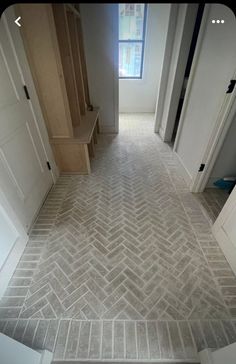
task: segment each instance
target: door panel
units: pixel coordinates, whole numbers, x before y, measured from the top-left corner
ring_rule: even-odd
[[[193,184],[198,175],[198,171],[200,164],[205,163],[206,153],[215,126],[217,122],[218,116],[222,109],[222,105],[227,102],[228,97],[226,93],[230,79],[234,76],[236,57],[236,24],[235,17],[231,9],[222,4],[207,4],[204,11],[203,22],[201,26],[192,67],[186,93],[174,149],[182,163],[190,179],[189,184]],[[211,23],[215,19],[223,19],[225,23]]]
[[[213,233],[215,237],[222,249],[231,267],[236,275],[236,186],[231,193],[213,226]]]
[[[52,184],[52,177],[50,172],[47,167],[45,154],[43,147],[37,128],[37,122],[31,108],[32,107],[24,92],[24,81],[6,19],[3,14],[0,23],[0,166],[1,170],[0,175],[0,186],[6,195],[9,202],[14,209],[25,230],[29,229],[37,212],[40,207],[47,192]]]
[[[7,163],[7,167],[13,177],[18,183],[24,195],[24,199],[27,197],[35,183],[37,183],[37,179],[40,178],[43,171],[42,165],[37,151],[32,139],[32,138],[28,124],[18,129],[14,136],[8,140],[9,141],[2,145],[0,151],[4,162]],[[19,159],[15,157],[20,155],[20,164]],[[25,173],[27,170],[27,180],[25,174]]]
[[[2,47],[0,49],[0,62],[1,66],[0,71],[0,78],[2,81],[5,87],[4,88],[0,88],[0,108],[6,107],[11,105],[15,103],[17,98],[19,101],[19,97],[15,88],[14,82],[12,81],[11,76],[4,57],[4,53]]]

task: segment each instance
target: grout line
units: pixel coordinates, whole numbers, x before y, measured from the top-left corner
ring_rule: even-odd
[[[89,329],[89,334],[88,345],[88,349],[87,356],[89,359],[90,348],[91,342],[91,338],[92,326],[92,322],[90,322]]]
[[[220,320],[219,323],[220,327],[221,325],[222,331],[225,337],[228,344],[229,346],[231,344],[228,338],[228,336],[224,328],[224,326],[222,322],[222,320]]]
[[[205,344],[204,347],[207,347],[207,343],[206,338],[204,334],[202,326],[200,320],[198,320],[198,325],[200,329],[201,334],[203,338]]]
[[[148,357],[150,360],[151,356],[150,352],[149,337],[148,332],[147,321],[145,321],[146,337],[147,345]]]
[[[124,361],[120,359],[112,359],[114,360],[108,359],[103,359],[99,361],[99,363],[105,363],[112,364],[115,362],[120,364],[133,363],[138,363],[142,364],[151,363],[161,364],[165,363],[174,364],[180,363],[181,364],[185,364],[183,363],[189,364],[191,363],[200,364],[198,359],[174,359],[174,363],[172,359],[151,359],[149,360],[145,359],[141,359],[137,361],[137,359],[128,359]],[[79,361],[80,364],[87,363],[93,363],[98,364],[98,359],[88,359],[84,358]],[[73,363],[78,364],[78,359],[65,359],[64,358],[63,363],[70,363],[75,362]],[[56,359],[52,361],[52,364],[56,364],[58,363],[62,364],[62,360],[60,359]]]
[[[170,345],[172,358],[174,359],[174,355],[173,344],[171,338],[169,325],[167,320],[166,324],[168,335],[168,337]]]
[[[42,345],[43,349],[46,342],[46,339],[47,335],[50,322],[48,322],[46,331],[44,337]],[[41,320],[44,321],[44,319]]]
[[[123,323],[123,338],[124,338],[123,342],[124,356],[124,361],[126,358],[126,339],[127,341],[126,336],[126,329],[125,320]]]
[[[178,330],[181,343],[182,347],[184,353],[186,358],[187,358],[186,348],[185,350],[185,348],[183,339],[182,334],[180,329],[179,324],[180,323],[176,322],[177,326],[177,330]]]
[[[109,319],[86,319],[62,318],[64,322],[65,321],[69,321],[71,320],[83,322],[107,322],[112,321],[123,322],[121,321],[130,322],[166,322],[170,321],[181,322],[195,322],[199,321],[204,322],[217,322],[222,320],[222,318],[216,319],[215,318],[211,319],[189,319],[191,320],[185,319],[177,319],[179,320],[172,319],[174,320],[166,319],[150,320],[140,319],[136,320],[128,319],[113,319],[115,320]],[[49,321],[53,320],[56,321],[60,319],[59,317],[55,318],[56,317],[48,318],[19,318],[15,317],[17,318],[5,318],[6,321],[11,321],[18,320],[16,321],[35,320],[39,320]],[[223,318],[223,320],[228,320],[236,323],[236,317],[234,318]],[[1,321],[4,321],[3,317],[2,319],[1,317]]]
[[[65,358],[66,353],[69,337],[71,328],[72,320],[69,321],[69,327],[68,325],[66,340],[64,346],[64,351],[62,357],[64,360]]]
[[[135,336],[136,350],[136,358],[139,359],[138,345],[137,332],[137,321],[134,322],[135,332]]]
[[[20,342],[23,343],[25,334],[27,329],[30,322],[30,320],[28,320],[26,325],[25,326],[22,336]]]
[[[112,339],[112,349],[111,356],[113,360],[114,358],[114,345],[115,347],[114,343],[115,337],[114,333],[115,335],[114,329],[115,331],[114,326],[115,326],[114,319],[111,324],[112,326],[112,335],[111,333]]]
[[[104,321],[102,321],[101,326],[101,335],[100,350],[100,360],[102,360],[102,349],[103,339],[104,325]]]
[[[79,329],[78,336],[78,340],[76,349],[76,353],[75,357],[78,358],[79,346],[80,337],[81,329],[82,322],[80,320]]]
[[[38,320],[35,330],[32,340],[32,347],[35,339],[36,334],[39,324],[40,320]]]
[[[18,320],[17,320],[13,331],[11,337],[13,338],[15,334],[15,332],[18,322]],[[5,325],[4,328],[5,330]],[[4,332],[3,330],[2,332]]]
[[[55,351],[58,340],[58,336],[60,328],[61,320],[60,321],[59,319],[58,324],[55,340],[53,350],[53,357],[55,355]]]
[[[157,325],[157,321],[155,322],[154,323],[155,328],[157,339],[157,343],[160,357],[161,357],[161,353],[160,340],[158,329]]]

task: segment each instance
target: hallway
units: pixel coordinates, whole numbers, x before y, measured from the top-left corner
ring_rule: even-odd
[[[50,193],[31,232],[28,244],[6,292],[0,303],[0,330],[31,346],[55,350],[55,359],[67,358],[98,359],[132,359],[179,358],[196,360],[196,351],[206,346],[219,347],[236,340],[236,279],[211,232],[211,226],[203,211],[198,199],[189,192],[179,172],[170,147],[162,142],[157,134],[153,133],[153,114],[121,115],[120,135],[101,134],[96,148],[96,156],[92,162],[92,173],[88,176],[65,175],[60,178]]]

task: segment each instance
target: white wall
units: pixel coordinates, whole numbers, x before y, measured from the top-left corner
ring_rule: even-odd
[[[236,141],[236,114],[228,131],[222,147],[218,156],[215,164],[211,173],[211,175],[208,182],[207,187],[214,187],[213,183],[217,180],[226,176],[235,176],[236,178]]]
[[[186,93],[178,131],[174,148],[181,163],[184,168],[186,179],[190,185],[194,182],[197,175],[200,163],[204,163],[204,157],[207,146],[215,125],[222,104],[225,98],[228,85],[230,80],[234,74],[236,58],[236,26],[235,17],[232,11],[224,5],[220,4],[207,4],[204,13],[204,26],[201,27],[196,49],[197,58],[195,54]],[[225,19],[225,24],[213,24],[211,19]],[[209,8],[209,13],[206,12]]]
[[[119,79],[119,112],[154,112],[156,103],[158,88],[160,81],[163,59],[168,26],[170,8],[170,4],[148,4],[147,15],[147,23],[144,56],[143,79],[131,79],[127,80],[123,79]]]
[[[100,124],[102,132],[116,132],[118,125],[118,75],[118,4],[104,4],[100,3],[94,4],[89,4],[83,3],[80,4],[83,32],[85,47],[85,53],[87,66],[89,87],[91,102],[93,106],[99,106],[101,111],[100,114]]]

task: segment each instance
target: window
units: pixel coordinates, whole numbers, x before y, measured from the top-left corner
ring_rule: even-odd
[[[132,78],[137,79],[142,78],[145,34],[146,15],[147,5],[138,3],[140,4],[119,4],[119,78]]]

